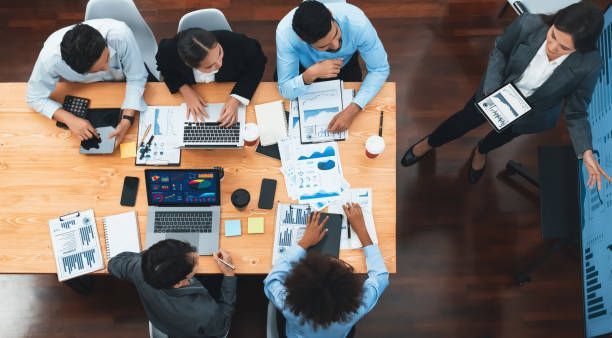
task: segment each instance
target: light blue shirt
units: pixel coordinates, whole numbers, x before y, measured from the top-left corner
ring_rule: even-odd
[[[374,307],[389,283],[389,275],[385,266],[384,261],[378,246],[372,245],[363,248],[368,272],[368,277],[363,286],[363,297],[361,306],[347,322],[341,323],[334,323],[324,329],[320,327],[315,331],[311,323],[300,324],[301,318],[284,305],[287,293],[284,282],[294,263],[296,263],[306,255],[306,251],[298,245],[289,248],[281,259],[273,268],[264,281],[264,292],[277,309],[280,309],[286,319],[286,334],[288,338],[298,337],[323,338],[345,337],[354,325]]]
[[[343,67],[350,59],[357,50],[365,62],[367,73],[360,89],[352,101],[363,108],[375,97],[388,77],[390,70],[385,49],[370,21],[360,9],[352,5],[344,3],[331,3],[325,5],[331,12],[333,17],[340,27],[342,42],[341,48],[335,52],[319,51],[300,39],[293,29],[292,24],[295,9],[286,15],[277,26],[276,35],[277,57],[277,69],[279,90],[282,96],[288,99],[294,99],[306,92],[308,88],[299,72],[299,65],[308,68],[317,62],[330,59],[343,58]]]
[[[105,81],[127,81],[125,96],[121,109],[146,110],[146,104],[143,99],[143,95],[148,75],[137,43],[129,27],[123,22],[111,19],[95,19],[82,22],[99,31],[105,39],[109,50],[109,69],[105,71],[81,74],[75,71],[64,62],[61,56],[60,44],[66,32],[74,26],[63,28],[51,34],[45,42],[36,62],[28,83],[26,101],[31,108],[50,118],[63,105],[49,98],[54,89],[61,77],[66,81],[73,82],[87,83]]]

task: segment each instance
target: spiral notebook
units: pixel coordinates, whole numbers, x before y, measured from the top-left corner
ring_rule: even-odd
[[[103,218],[106,245],[107,259],[109,260],[113,257],[123,252],[141,252],[140,247],[139,234],[137,222],[137,215],[135,211],[128,212]]]
[[[287,136],[287,122],[285,112],[282,101],[274,101],[265,104],[255,105],[255,110],[260,137],[260,144],[263,146],[269,146],[277,143],[281,139]]]

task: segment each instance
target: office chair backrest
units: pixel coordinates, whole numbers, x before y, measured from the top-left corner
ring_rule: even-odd
[[[279,338],[279,336],[277,326],[277,320],[276,318],[277,314],[277,310],[275,306],[273,305],[271,301],[269,301],[268,304],[267,309],[267,313],[266,338]]]
[[[218,9],[211,8],[209,9],[203,9],[194,11],[186,14],[180,19],[177,32],[179,32],[191,28],[201,28],[209,31],[218,30],[226,30],[231,31],[231,28],[224,14]]]
[[[155,58],[157,51],[157,42],[155,36],[132,0],[90,0],[87,4],[85,15],[85,20],[107,18],[118,20],[124,22],[132,31],[137,42],[145,64],[151,73],[159,80],[161,76],[157,70]]]
[[[508,2],[515,11],[520,15],[525,13],[536,14],[552,14],[570,5],[581,1],[579,0],[508,0]]]

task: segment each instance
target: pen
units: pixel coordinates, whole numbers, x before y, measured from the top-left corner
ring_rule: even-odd
[[[216,257],[216,260],[220,262],[229,268],[233,270],[236,270],[235,266],[227,262],[220,258]]]
[[[351,239],[351,226],[349,222],[347,222],[347,233],[348,239]]]
[[[150,123],[149,125],[145,131],[144,136],[143,134],[142,140],[140,144],[141,148],[144,143],[144,141],[148,135],[149,131],[150,132],[152,126]]]
[[[379,133],[378,133],[381,138],[382,136],[383,120],[383,113],[385,113],[381,110],[379,126]]]

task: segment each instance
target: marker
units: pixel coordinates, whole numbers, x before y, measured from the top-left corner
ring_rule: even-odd
[[[227,262],[220,258],[216,257],[216,260],[220,262],[229,268],[233,270],[236,270],[235,266]]]
[[[382,137],[383,119],[383,113],[385,112],[381,111],[379,125],[379,137]]]

